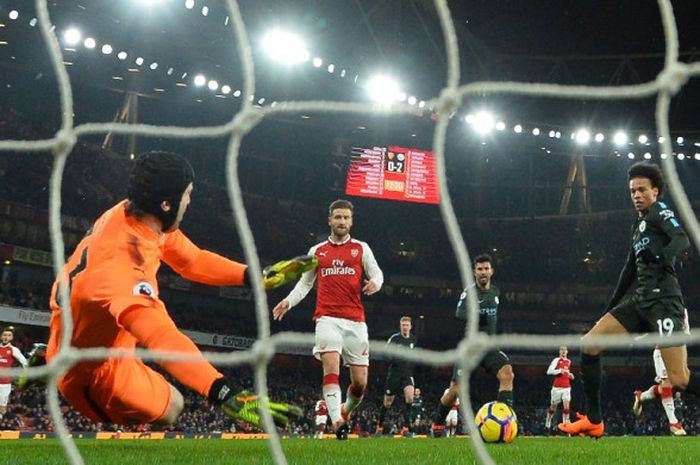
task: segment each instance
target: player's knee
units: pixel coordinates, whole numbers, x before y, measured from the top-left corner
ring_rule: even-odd
[[[367,385],[366,381],[362,380],[353,380],[350,386],[350,390],[353,396],[358,397],[359,397],[363,396],[366,389],[366,385]]]

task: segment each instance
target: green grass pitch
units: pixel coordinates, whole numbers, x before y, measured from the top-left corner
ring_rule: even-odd
[[[587,438],[552,437],[548,438],[519,438],[510,445],[489,445],[488,449],[498,464],[540,465],[545,464],[565,465],[610,464],[618,465],[679,464],[697,465],[700,461],[700,437],[607,437],[597,441]],[[342,442],[336,440],[286,439],[281,442],[289,464],[308,465],[388,465],[392,464],[409,465],[435,464],[441,465],[478,463],[467,439],[461,438],[443,439],[361,439]],[[221,440],[169,439],[165,440],[76,440],[77,444],[87,464],[110,465],[166,465],[273,464],[266,440]],[[23,439],[0,441],[2,465],[56,465],[69,463],[56,439],[38,440]]]

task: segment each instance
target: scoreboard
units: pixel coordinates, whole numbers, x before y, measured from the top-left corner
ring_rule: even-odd
[[[439,204],[439,194],[434,155],[429,151],[392,146],[387,147],[357,148],[352,149],[350,165],[348,170],[345,194],[350,195],[413,202],[435,204]]]

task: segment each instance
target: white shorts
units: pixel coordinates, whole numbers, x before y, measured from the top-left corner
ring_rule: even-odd
[[[660,382],[664,379],[668,379],[666,368],[659,349],[655,349],[653,352],[653,357],[656,375],[655,381]]]
[[[448,413],[445,420],[445,424],[448,425],[457,425],[458,421],[458,410],[456,409],[451,409]]]
[[[8,405],[9,398],[11,391],[12,385],[10,384],[0,384],[0,407],[4,407]]]
[[[556,405],[564,401],[571,401],[571,388],[552,387],[551,392],[551,400],[550,405]]]
[[[315,422],[316,426],[326,425],[328,417],[325,415],[323,416],[316,416],[315,418]]]
[[[336,352],[342,355],[344,365],[369,366],[369,344],[367,326],[365,322],[358,322],[341,318],[322,316],[316,321],[315,334],[315,345],[313,348],[313,355],[320,360],[322,353],[331,352]]]

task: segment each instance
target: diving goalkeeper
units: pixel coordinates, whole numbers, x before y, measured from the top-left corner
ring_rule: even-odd
[[[57,356],[62,335],[61,315],[65,308],[58,295],[59,279],[67,279],[74,326],[71,345],[77,348],[106,347],[133,351],[137,345],[153,350],[186,352],[195,355],[195,359],[184,361],[157,360],[158,364],[180,382],[220,406],[228,416],[260,427],[259,409],[263,401],[243,390],[232,380],[227,379],[206,360],[192,341],[178,330],[159,297],[156,275],[162,260],[183,277],[197,282],[220,286],[248,286],[248,267],[196,246],[178,229],[190,202],[194,178],[192,167],[182,156],[166,152],[147,152],[137,159],[128,181],[128,197],[101,215],[79,244],[52,287],[50,333],[46,356],[49,364]],[[173,424],[183,409],[183,395],[159,373],[148,367],[137,357],[83,361],[71,367],[58,381],[58,389],[66,400],[86,416],[95,421],[120,424],[137,423]],[[302,412],[298,407],[271,402],[265,399],[278,426],[284,427],[290,419],[301,417]],[[278,276],[276,285],[285,277]]]

